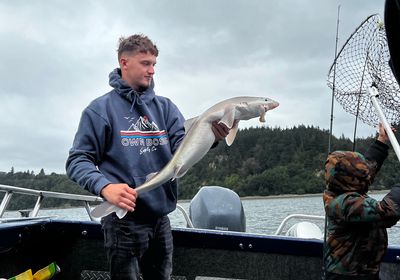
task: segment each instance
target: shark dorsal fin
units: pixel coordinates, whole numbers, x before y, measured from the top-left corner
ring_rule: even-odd
[[[227,145],[230,146],[231,146],[234,141],[235,140],[238,129],[238,125],[239,121],[237,121],[229,132],[230,133],[226,136],[225,140]]]
[[[196,121],[197,121],[198,117],[194,117],[194,118],[187,119],[184,124],[185,133],[187,133]]]

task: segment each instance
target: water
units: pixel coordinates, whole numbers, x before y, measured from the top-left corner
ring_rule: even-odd
[[[242,202],[246,217],[246,232],[271,235],[275,233],[284,218],[291,214],[303,214],[324,216],[323,204],[321,195],[315,196],[307,196],[285,197],[270,198],[250,199],[244,199]],[[84,220],[88,220],[88,216],[84,207],[79,208],[39,210],[39,215],[44,216],[56,216],[61,219]],[[186,227],[186,222],[182,213],[178,209],[169,215],[173,227]],[[389,240],[389,244],[396,245],[400,245],[400,222],[396,225],[388,230]],[[370,196],[380,201],[386,193],[377,193],[375,194],[370,194]],[[19,212],[7,212],[4,217],[19,217]],[[189,202],[180,202],[179,204],[189,213]],[[314,221],[323,231],[324,221]]]
[[[322,201],[320,195],[315,197],[303,197],[256,199],[248,199],[242,200],[242,202],[246,217],[246,231],[249,232],[261,234],[274,234],[278,228],[282,220],[289,215],[296,213],[312,215],[324,215]],[[170,214],[171,224],[184,227],[186,224],[182,215],[179,211],[175,211]],[[189,214],[189,202],[185,203],[179,203]]]
[[[246,215],[246,231],[254,233],[272,235],[276,232],[283,219],[292,214],[301,214],[323,216],[325,215],[322,199],[322,195],[317,195],[315,196],[307,196],[285,197],[272,198],[254,199],[242,200],[243,207]],[[389,244],[394,245],[400,245],[400,222],[393,227],[388,229]],[[178,211],[175,211],[170,214],[171,223],[176,226],[185,227],[186,225],[184,218]],[[371,193],[370,196],[380,201],[387,193]],[[324,221],[312,221],[318,225],[323,233],[324,225]],[[189,214],[189,202],[185,203],[179,203]],[[289,226],[293,224],[292,222]]]

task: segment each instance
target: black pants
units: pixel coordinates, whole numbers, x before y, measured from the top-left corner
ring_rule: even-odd
[[[128,214],[123,219],[119,219],[114,213],[102,219],[102,224],[104,233],[106,253],[109,261],[111,278],[113,280],[138,280],[140,273],[144,280],[169,280],[172,272],[172,263],[173,243],[170,222],[168,216],[151,219],[142,219]]]

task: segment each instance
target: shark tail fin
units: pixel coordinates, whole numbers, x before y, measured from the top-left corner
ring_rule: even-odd
[[[95,218],[101,218],[110,214],[114,212],[116,212],[116,214],[120,219],[124,217],[126,215],[127,211],[127,210],[121,208],[107,201],[104,201],[99,205],[94,208],[91,212],[91,216]]]

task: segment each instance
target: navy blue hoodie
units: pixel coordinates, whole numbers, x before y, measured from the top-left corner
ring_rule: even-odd
[[[150,87],[143,93],[137,93],[121,78],[120,69],[117,68],[109,74],[109,83],[114,89],[110,92],[96,99],[83,111],[79,125],[66,165],[67,175],[85,189],[96,195],[100,195],[102,188],[111,183],[125,183],[134,188],[140,185],[145,181],[148,174],[159,171],[169,162],[184,137],[184,118],[176,106],[167,98],[155,95],[153,81]],[[137,215],[152,216],[163,216],[173,211],[176,207],[177,195],[176,179],[148,192],[142,193],[138,196],[135,211]]]

